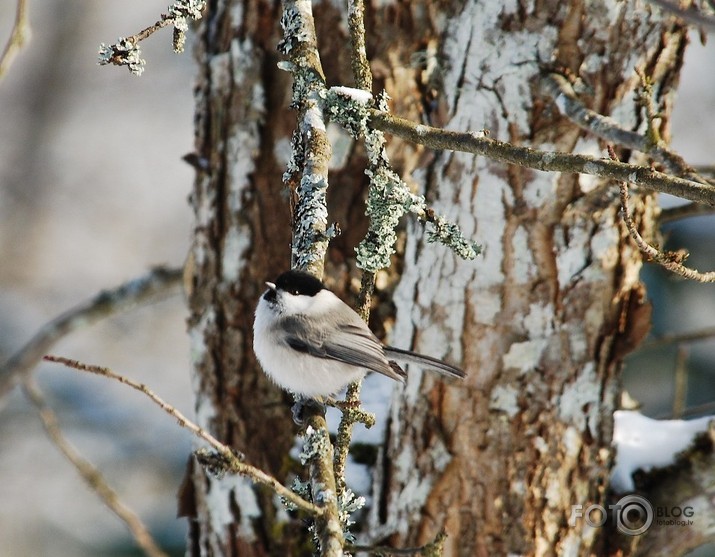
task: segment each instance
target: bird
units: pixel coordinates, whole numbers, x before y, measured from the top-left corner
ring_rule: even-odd
[[[274,282],[266,282],[267,288],[260,297],[255,311],[253,347],[259,363],[270,379],[280,387],[304,399],[323,400],[337,393],[349,384],[361,378],[369,371],[376,372],[403,383],[407,374],[394,360],[415,364],[451,377],[465,378],[465,371],[436,358],[385,345],[376,337],[356,312],[338,297],[317,278],[309,273],[297,270],[283,272]]]

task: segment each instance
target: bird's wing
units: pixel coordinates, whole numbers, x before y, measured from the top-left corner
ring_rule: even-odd
[[[463,370],[436,358],[389,346],[385,346],[384,351],[387,357],[401,361],[415,364],[423,368],[434,370],[442,374],[454,377],[464,378],[466,374]]]
[[[282,327],[286,335],[284,340],[288,346],[300,352],[304,352],[316,357],[336,360],[349,365],[363,368],[380,373],[396,380],[403,381],[402,371],[398,365],[394,367],[385,356],[382,345],[366,326],[356,323],[346,324],[338,326],[327,325],[319,331],[311,327],[308,321],[301,314],[284,318]]]

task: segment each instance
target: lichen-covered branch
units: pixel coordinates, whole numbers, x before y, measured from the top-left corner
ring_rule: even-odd
[[[56,415],[46,402],[44,396],[32,379],[28,376],[25,380],[23,387],[24,392],[29,401],[36,407],[44,428],[50,440],[73,466],[90,488],[115,515],[125,523],[135,541],[146,555],[150,557],[167,557],[166,553],[161,550],[140,518],[130,509],[123,504],[118,495],[106,481],[99,470],[95,467],[79,453],[65,437],[61,429]]]
[[[613,119],[586,108],[576,95],[572,86],[564,76],[556,73],[551,73],[544,76],[541,81],[543,87],[553,98],[560,111],[578,126],[611,143],[645,153],[663,165],[668,172],[692,181],[707,184],[707,180],[702,177],[679,155],[671,151],[650,137],[624,128]]]
[[[119,66],[126,66],[133,75],[139,76],[143,73],[146,62],[141,56],[139,43],[160,29],[172,25],[173,29],[172,43],[174,51],[179,54],[183,52],[186,39],[185,33],[188,29],[188,19],[197,20],[202,17],[202,13],[206,6],[206,0],[177,0],[168,7],[168,13],[160,15],[160,19],[152,25],[129,37],[119,37],[116,43],[109,45],[100,43],[98,64],[103,65],[113,64]]]
[[[170,404],[166,402],[157,395],[147,386],[136,382],[105,367],[85,364],[81,362],[67,358],[55,356],[45,356],[45,360],[62,364],[75,370],[88,372],[118,381],[144,394],[168,414],[177,420],[178,424],[206,442],[218,453],[219,458],[214,461],[221,463],[221,472],[240,474],[247,477],[256,483],[269,487],[278,495],[288,501],[296,508],[315,516],[320,516],[323,512],[321,508],[303,499],[284,486],[276,479],[261,470],[242,461],[242,455],[218,440],[206,430],[198,426]],[[208,455],[199,449],[197,456],[200,460]]]
[[[345,398],[346,406],[342,413],[336,437],[334,461],[333,465],[338,496],[343,498],[347,491],[345,471],[354,424],[365,417],[358,412],[360,397],[362,378],[347,386]],[[351,47],[351,61],[354,81],[357,88],[364,92],[363,99],[366,103],[372,100],[372,74],[366,52],[364,17],[364,4],[362,0],[348,0],[348,24]],[[362,319],[367,322],[369,318],[371,301],[374,288],[375,272],[364,268],[361,279],[361,287],[358,299],[358,311]],[[371,133],[366,126],[367,114],[356,106],[357,121],[352,134]],[[368,422],[364,421],[368,428]]]
[[[284,36],[278,48],[289,60],[280,66],[293,74],[293,107],[297,109],[297,128],[293,134],[291,159],[284,178],[293,196],[292,267],[304,270],[318,277],[323,275],[324,260],[330,238],[327,207],[328,169],[331,151],[325,124],[324,105],[326,94],[325,79],[318,51],[311,0],[284,0],[281,20]],[[329,438],[324,412],[312,406],[306,406],[306,438],[304,446],[305,463],[309,464],[309,470],[312,501],[321,509],[321,516],[316,517],[314,528],[320,554],[325,557],[342,557],[345,540],[341,524],[333,462],[333,448]]]
[[[328,186],[328,165],[331,155],[331,147],[327,136],[323,106],[326,93],[325,80],[318,52],[311,3],[305,0],[284,2],[284,9],[281,22],[285,36],[279,45],[279,50],[290,59],[280,66],[293,74],[293,107],[297,109],[297,128],[293,136],[291,160],[284,179],[295,196],[293,215],[292,266],[309,272],[318,277],[322,276],[324,258],[330,236],[329,232],[326,195]]]
[[[131,280],[114,289],[102,291],[91,299],[69,310],[42,327],[31,340],[0,367],[0,398],[6,394],[23,376],[30,372],[50,348],[63,337],[78,329],[92,324],[102,319],[134,306],[152,300],[178,286],[181,282],[182,270],[177,268],[156,267],[144,276]]]
[[[669,194],[686,199],[715,206],[715,186],[664,174],[647,167],[629,164],[604,158],[597,158],[584,155],[540,150],[519,146],[489,138],[478,132],[457,132],[436,128],[397,117],[380,110],[371,109],[370,114],[370,125],[381,130],[434,149],[444,149],[481,155],[494,160],[543,171],[551,171],[587,174],[631,183],[650,190]]]
[[[630,212],[628,204],[629,199],[628,190],[628,186],[626,182],[620,183],[620,195],[623,220],[627,228],[629,233],[640,250],[643,253],[653,261],[659,264],[670,271],[675,273],[685,278],[701,282],[715,282],[715,271],[703,273],[685,266],[682,263],[685,257],[679,252],[675,253],[671,252],[663,252],[657,249],[644,240],[640,234]]]

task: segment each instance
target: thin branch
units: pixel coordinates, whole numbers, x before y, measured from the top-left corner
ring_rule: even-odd
[[[116,373],[105,367],[90,365],[74,360],[62,357],[48,355],[43,358],[47,361],[59,363],[76,370],[88,372],[105,377],[116,380],[144,394],[168,414],[177,420],[178,424],[206,442],[220,454],[227,466],[227,471],[243,475],[255,482],[269,487],[278,495],[291,503],[297,508],[315,516],[320,516],[324,513],[321,508],[306,501],[284,486],[276,479],[256,467],[242,462],[241,456],[228,446],[220,442],[208,432],[191,421],[175,408],[157,395],[148,387]]]
[[[683,258],[677,254],[662,252],[649,244],[644,240],[638,231],[637,227],[629,211],[628,204],[629,197],[628,192],[628,186],[626,182],[620,183],[620,194],[623,220],[631,236],[641,252],[652,260],[667,269],[685,278],[702,282],[715,282],[715,272],[700,273],[700,272],[682,265],[680,261]]]
[[[395,556],[410,555],[420,555],[426,557],[437,557],[443,555],[443,549],[444,543],[448,535],[444,532],[440,532],[433,541],[422,546],[410,548],[394,548],[387,546],[347,545],[346,550],[353,552],[363,552],[383,556],[397,555]]]
[[[139,76],[143,73],[146,62],[142,59],[139,43],[164,27],[173,26],[173,34],[172,43],[175,53],[183,52],[186,39],[185,33],[188,29],[188,19],[197,20],[202,17],[202,13],[206,6],[206,0],[176,0],[169,6],[167,14],[161,14],[159,20],[137,33],[125,38],[121,37],[113,44],[109,45],[101,44],[99,51],[99,65],[106,65],[111,64],[119,66],[127,66],[131,73]]]
[[[660,225],[677,220],[693,217],[710,215],[715,214],[715,207],[692,202],[679,206],[663,209],[662,209],[658,219]]]
[[[16,56],[20,50],[27,42],[31,36],[28,16],[27,15],[27,0],[17,0],[15,21],[10,36],[0,57],[0,79],[2,79],[12,64]]]
[[[564,115],[581,128],[611,143],[645,153],[662,164],[668,172],[694,182],[708,184],[707,180],[701,176],[679,155],[658,144],[654,144],[651,138],[639,133],[624,128],[614,120],[587,108],[577,97],[572,86],[564,76],[556,73],[551,73],[542,77],[541,84],[554,99],[554,101]]]
[[[91,299],[62,314],[42,327],[31,340],[0,367],[0,399],[25,375],[28,374],[54,344],[70,333],[119,312],[154,299],[179,285],[182,277],[182,270],[177,268],[155,267],[146,275],[129,281],[112,290],[104,290]]]
[[[665,11],[670,13],[690,24],[708,28],[715,31],[715,18],[706,14],[700,13],[692,3],[685,9],[680,7],[678,3],[665,0],[648,0],[652,3],[660,7]]]
[[[639,348],[642,350],[656,348],[664,345],[685,343],[711,339],[715,337],[715,327],[711,327],[692,332],[671,334],[660,336],[647,341]]]
[[[703,184],[657,172],[648,167],[632,165],[604,158],[597,158],[584,155],[559,152],[548,152],[514,145],[486,137],[477,132],[455,132],[420,124],[373,109],[370,113],[370,125],[381,130],[434,149],[445,149],[482,155],[494,160],[540,170],[588,174],[621,181],[627,181],[650,190],[666,193],[682,198],[715,206],[715,185]]]
[[[676,361],[674,379],[674,389],[672,413],[673,413],[673,419],[681,419],[685,408],[687,393],[687,389],[688,369],[687,365],[688,359],[688,348],[685,346],[679,346],[676,355]]]
[[[167,557],[166,553],[161,550],[140,518],[130,509],[121,502],[117,493],[111,488],[102,475],[100,471],[81,455],[64,436],[61,429],[56,415],[46,402],[42,393],[30,376],[24,380],[23,389],[27,397],[37,409],[44,428],[50,440],[75,468],[90,488],[115,515],[125,523],[135,541],[144,552],[151,557]]]
[[[345,492],[347,485],[345,475],[345,471],[352,434],[353,425],[361,418],[356,411],[351,411],[349,407],[359,407],[362,378],[347,387],[345,398],[346,409],[342,413],[336,436],[335,451],[333,466],[335,475],[337,492],[339,496]],[[365,42],[364,5],[363,0],[348,0],[348,24],[351,46],[351,58],[353,74],[356,87],[367,92],[371,92],[373,84],[371,69],[367,59]],[[358,300],[358,312],[366,323],[369,319],[372,293],[374,289],[375,272],[365,269],[362,271],[361,288]],[[376,169],[372,156],[369,162],[370,176],[375,176]],[[372,133],[381,133],[376,130]]]
[[[348,0],[348,26],[350,34],[351,52],[351,61],[353,74],[356,87],[368,92],[372,92],[373,79],[369,62],[367,58],[366,49],[364,14],[365,9],[363,0]]]

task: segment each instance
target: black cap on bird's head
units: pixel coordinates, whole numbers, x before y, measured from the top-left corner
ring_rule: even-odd
[[[266,283],[270,288],[269,295],[271,291],[280,290],[295,295],[304,295],[312,297],[325,288],[322,282],[314,276],[306,272],[294,270],[290,270],[282,274],[277,278],[275,283]]]

